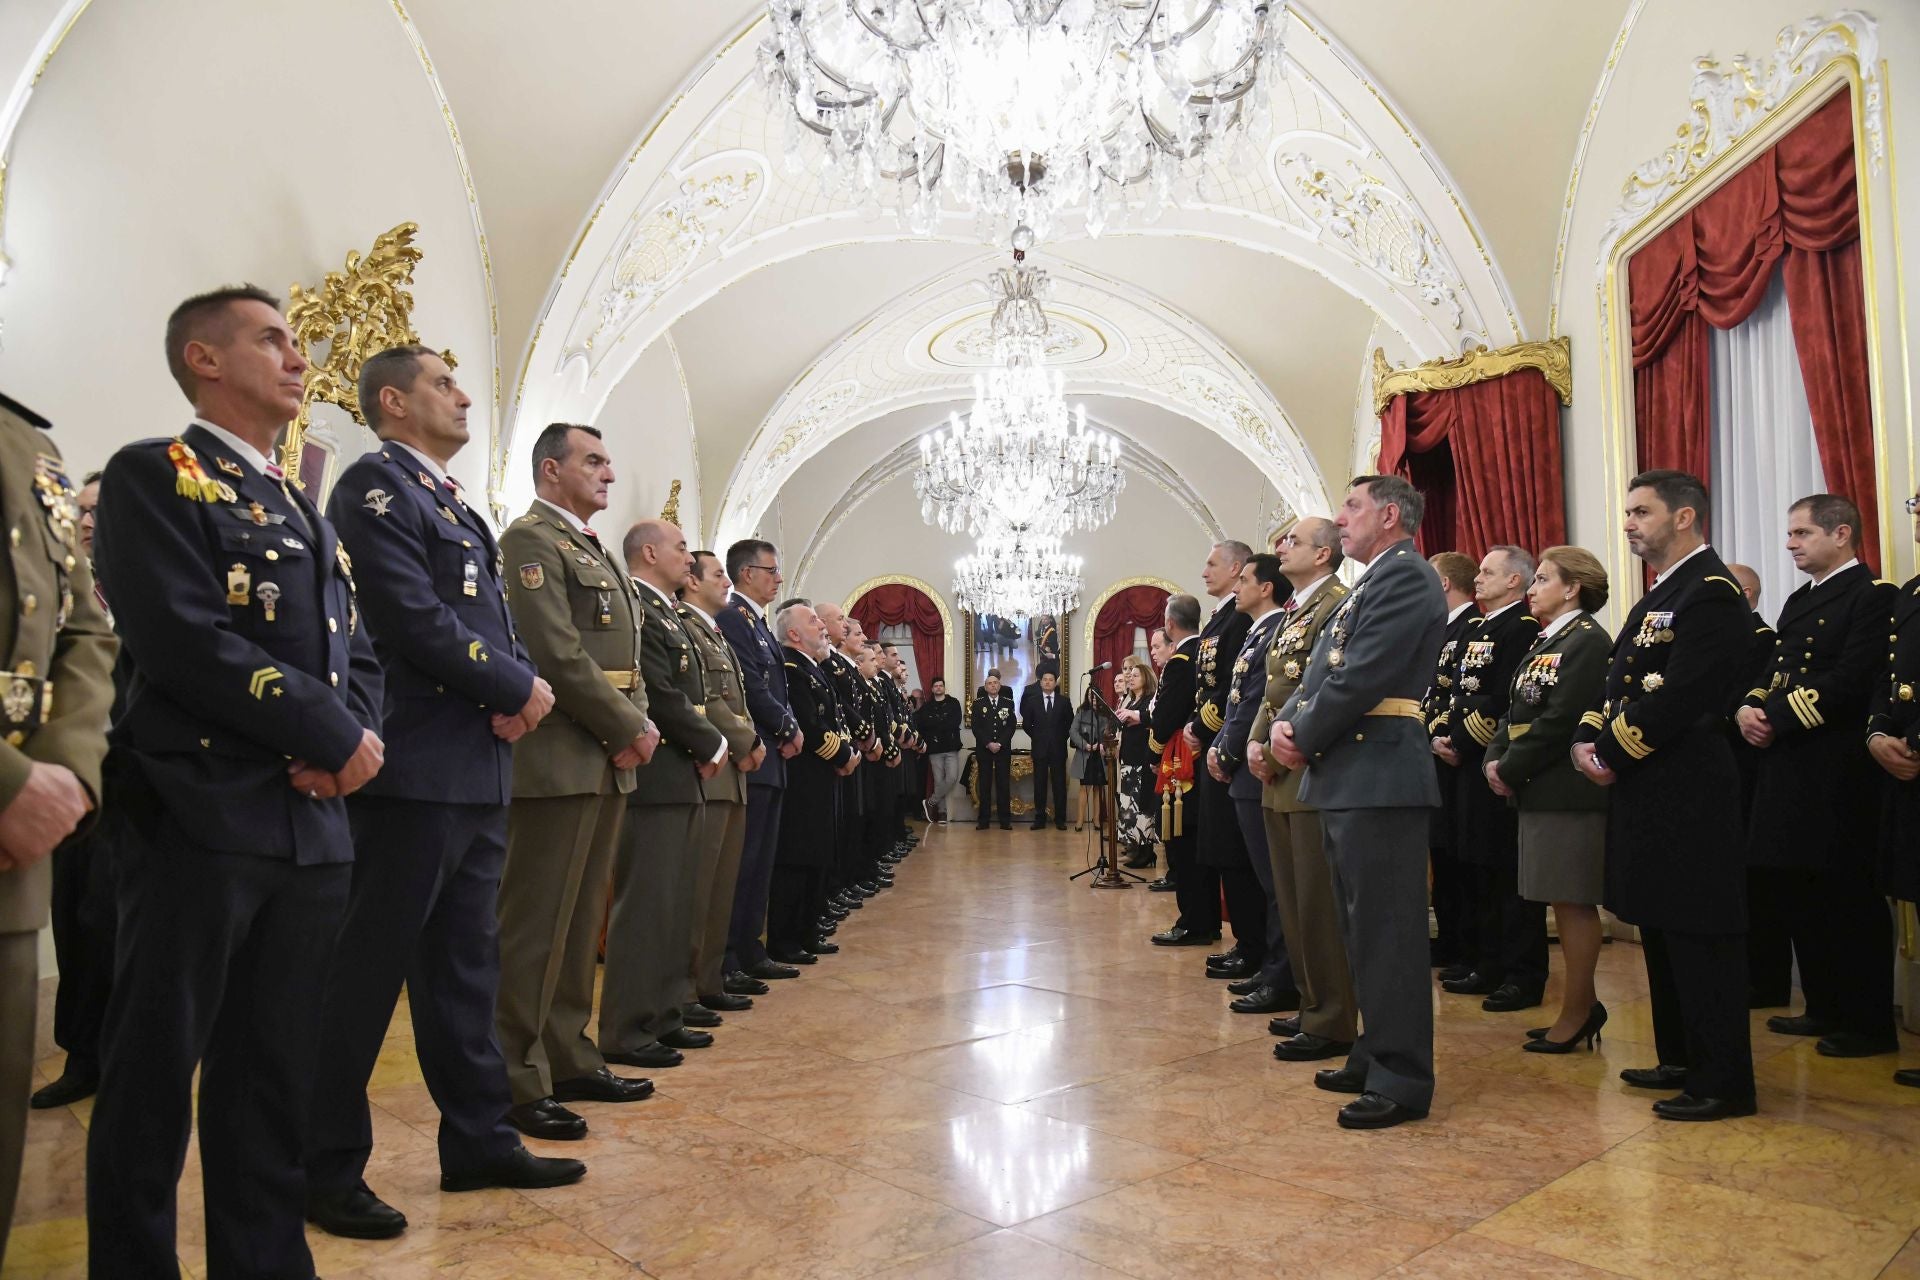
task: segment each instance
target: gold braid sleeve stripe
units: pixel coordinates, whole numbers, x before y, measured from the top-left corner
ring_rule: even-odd
[[[1201,711],[1201,720],[1204,726],[1211,732],[1218,733],[1224,724],[1224,718],[1213,704],[1209,703],[1204,705]]]
[[[1581,725],[1599,730],[1605,730],[1607,721],[1599,712],[1590,710],[1582,715],[1580,722]]]
[[[1616,717],[1611,723],[1612,731],[1620,746],[1634,760],[1642,760],[1652,753],[1653,749],[1644,743],[1644,734],[1639,728],[1630,724],[1622,717]]]
[[[1150,752],[1157,756],[1164,753],[1165,745],[1150,732],[1148,739],[1148,744]]]
[[[1764,700],[1768,692],[1767,688],[1761,687],[1756,687],[1748,692],[1746,698]]]
[[[1496,734],[1498,726],[1497,722],[1478,712],[1472,712],[1467,716],[1464,726],[1471,737],[1482,747],[1489,745]]]
[[[1809,729],[1817,728],[1824,724],[1824,717],[1817,708],[1819,691],[1815,689],[1794,689],[1787,694],[1788,704],[1805,727]]]
[[[821,758],[830,762],[838,753],[842,743],[840,735],[836,732],[830,730],[825,732],[821,743],[815,750],[816,754]]]

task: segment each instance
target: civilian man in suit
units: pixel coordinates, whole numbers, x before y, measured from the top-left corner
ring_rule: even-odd
[[[998,821],[1001,829],[1010,830],[1011,753],[1016,721],[1012,692],[1002,687],[999,670],[989,669],[982,689],[971,707],[970,726],[974,736],[976,776],[979,799],[976,829],[986,829],[997,799]]]
[[[766,614],[783,581],[774,544],[747,538],[728,547],[725,569],[734,590],[716,620],[738,664],[749,711],[759,735],[771,747],[761,766],[748,778],[746,826],[727,939],[724,986],[729,994],[753,996],[767,993],[766,980],[797,978],[798,969],[769,960],[763,942],[789,762],[805,747],[805,739],[791,710],[780,639],[774,635]]]
[[[1033,830],[1046,828],[1049,798],[1057,829],[1066,830],[1066,763],[1073,709],[1068,698],[1058,690],[1058,671],[1043,666],[1037,689],[1029,690],[1023,701],[1021,727],[1028,733],[1033,769],[1034,807]]]
[[[1778,900],[1784,886],[1763,868],[1748,868],[1748,927],[1749,1008],[1784,1007],[1791,1004],[1793,959],[1792,937],[1787,925],[1788,904]],[[1758,612],[1763,584],[1750,566],[1730,562],[1726,567],[1754,611],[1753,636],[1738,687],[1743,700],[1747,689],[1766,686],[1770,678],[1776,647],[1777,634]],[[1740,702],[1728,713],[1728,731],[1740,776],[1742,818],[1750,827],[1755,789],[1762,750],[1748,743],[1735,722]]]
[[[1659,1065],[1622,1070],[1621,1078],[1634,1087],[1685,1091],[1653,1105],[1654,1114],[1670,1120],[1709,1121],[1755,1113],[1755,1094],[1746,1003],[1745,864],[1738,805],[1738,775],[1722,717],[1732,699],[1751,636],[1751,608],[1702,533],[1711,515],[1706,489],[1696,476],[1657,469],[1640,474],[1629,483],[1625,527],[1631,550],[1657,573],[1650,588],[1629,612],[1614,642],[1603,703],[1583,716],[1571,750],[1575,767],[1592,782],[1609,788],[1605,905],[1622,919],[1641,928]]]
[[[1176,738],[1182,739],[1194,713],[1197,689],[1196,657],[1199,651],[1199,603],[1195,597],[1184,593],[1170,596],[1164,612],[1165,635],[1172,650],[1163,667],[1160,681],[1149,709],[1149,752],[1160,761],[1162,839],[1166,847],[1169,876],[1173,877],[1178,915],[1174,926],[1152,936],[1153,945],[1170,946],[1204,945],[1219,940],[1221,923],[1217,878],[1194,872],[1194,844],[1198,817],[1192,780],[1178,781],[1169,773]]]
[[[95,594],[81,512],[50,432],[50,421],[0,395],[0,516],[7,528],[10,553],[0,557],[0,597],[10,606],[0,613],[0,687],[6,695],[0,699],[0,1025],[8,1028],[0,1044],[0,1263],[13,1217],[26,1129],[26,1099],[31,1082],[38,997],[38,933],[48,919],[53,849],[79,831],[85,840],[89,812],[98,807],[116,643]]]
[[[678,612],[677,593],[693,563],[680,528],[658,519],[638,521],[623,538],[623,558],[638,588],[641,675],[648,692],[648,716],[660,730],[661,749],[637,775],[627,805],[614,872],[613,900],[605,936],[605,965],[599,1025],[600,1052],[610,1063],[649,1068],[678,1066],[684,1050],[711,1046],[712,1034],[685,1025],[682,1006],[691,1001],[685,969],[692,944],[694,896],[699,867],[704,784],[727,765],[728,741],[705,717],[706,690],[702,664]]]
[[[347,900],[354,852],[344,800],[381,769],[381,677],[355,600],[349,559],[330,525],[270,459],[281,428],[299,412],[306,363],[274,297],[250,286],[213,291],[183,302],[168,319],[165,347],[170,373],[196,409],[194,423],[177,437],[139,441],[117,452],[106,468],[95,545],[100,578],[112,598],[130,672],[124,711],[113,727],[118,950],[88,1149],[89,1270],[98,1276],[176,1275],[176,1186],[192,1128],[194,1071],[199,1067],[198,1135],[204,1173],[209,1274],[311,1276],[314,1268],[304,1231],[305,1183],[301,1167],[327,965]]]
[[[817,924],[824,899],[824,880],[842,836],[837,793],[837,782],[853,773],[860,762],[824,666],[830,647],[824,624],[809,603],[798,599],[785,602],[776,617],[794,715],[810,746],[806,755],[795,757],[790,769],[767,924],[768,956],[786,965],[817,963],[808,946],[818,942]]]
[[[1796,502],[1788,514],[1787,546],[1797,568],[1811,578],[1790,595],[1781,610],[1775,654],[1764,681],[1748,691],[1734,720],[1746,742],[1760,752],[1747,843],[1749,862],[1774,884],[1798,958],[1806,1005],[1803,1015],[1770,1017],[1768,1025],[1775,1033],[1817,1036],[1822,1056],[1857,1057],[1896,1052],[1891,919],[1874,878],[1880,773],[1857,739],[1872,691],[1883,677],[1882,643],[1898,592],[1857,558],[1860,511],[1848,497],[1819,493]]]
[[[648,692],[640,670],[640,604],[625,568],[586,522],[606,507],[614,469],[599,430],[556,422],[543,429],[531,450],[536,499],[501,537],[511,610],[520,640],[555,693],[555,708],[516,748],[500,904],[502,978],[496,1016],[515,1104],[512,1119],[527,1133],[552,1123],[585,1122],[562,1104],[572,1101],[631,1102],[651,1096],[651,1081],[614,1076],[586,1029],[592,1010],[598,941],[606,914],[611,867],[636,769],[652,759],[661,736],[648,715]]]
[[[1325,1090],[1361,1095],[1338,1113],[1342,1128],[1384,1128],[1427,1115],[1433,1091],[1432,1010],[1427,961],[1425,857],[1431,811],[1440,799],[1419,705],[1445,625],[1445,593],[1412,544],[1425,504],[1417,489],[1399,477],[1363,476],[1355,480],[1336,519],[1345,553],[1364,566],[1358,581],[1319,634],[1300,686],[1280,712],[1270,743],[1280,766],[1305,770],[1298,798],[1319,808],[1363,1029],[1343,1067],[1317,1072],[1314,1083]]]
[[[1194,786],[1188,798],[1188,823],[1197,824],[1193,875],[1182,873],[1179,893],[1183,914],[1196,898],[1218,901],[1222,894],[1221,875],[1249,864],[1234,804],[1225,786],[1211,777],[1205,766],[1206,751],[1224,723],[1234,664],[1251,622],[1235,605],[1234,592],[1242,567],[1252,551],[1243,542],[1227,541],[1213,545],[1201,572],[1207,591],[1219,601],[1202,632],[1194,660],[1196,674],[1195,713],[1182,734],[1194,758]],[[1255,975],[1264,959],[1265,919],[1233,919],[1234,947],[1224,954],[1209,957],[1208,975],[1232,981]]]
[[[1471,974],[1473,958],[1474,901],[1471,872],[1461,860],[1458,845],[1457,767],[1436,754],[1433,759],[1443,802],[1434,817],[1430,845],[1435,936],[1431,948],[1432,963],[1441,970],[1441,979],[1462,978]],[[1432,738],[1450,734],[1450,708],[1459,655],[1468,628],[1482,616],[1474,606],[1474,581],[1479,568],[1470,557],[1457,551],[1445,551],[1428,558],[1441,579],[1449,612],[1432,682],[1422,700],[1422,713]]]
[[[1901,586],[1893,611],[1887,663],[1870,699],[1866,746],[1873,761],[1887,777],[1880,823],[1878,883],[1884,894],[1910,903],[1920,899],[1920,575]],[[1894,1083],[1920,1088],[1920,1067],[1895,1070]],[[1904,504],[1914,524],[1914,539],[1920,543],[1920,493]]]
[[[326,983],[311,1128],[305,1158],[308,1218],[332,1234],[373,1240],[400,1234],[407,1218],[376,1196],[363,1179],[374,1142],[366,1091],[403,982],[408,985],[416,1054],[441,1118],[438,1137],[443,1190],[561,1185],[585,1174],[583,1163],[528,1154],[507,1117],[512,1101],[493,1015],[499,980],[497,906],[515,741],[540,722],[554,701],[513,632],[495,540],[485,521],[463,502],[447,468],[468,439],[468,398],[440,355],[411,344],[378,353],[363,362],[358,387],[361,412],[383,446],[347,467],[332,492],[328,516],[361,567],[359,601],[384,677],[385,768],[347,803],[357,853],[346,913]]]

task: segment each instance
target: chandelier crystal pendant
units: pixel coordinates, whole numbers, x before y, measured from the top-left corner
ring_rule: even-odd
[[[1046,238],[1061,213],[1082,209],[1091,236],[1139,205],[1154,217],[1173,199],[1175,180],[1229,130],[1258,143],[1270,134],[1271,81],[1280,74],[1285,8],[1268,0],[768,0],[770,32],[761,49],[762,72],[773,103],[788,118],[787,159],[794,172],[805,168],[810,136],[825,155],[824,183],[850,190],[869,207],[889,197],[912,230],[931,231],[944,197],[1003,228],[1024,222]]]
[[[1064,553],[1057,537],[1039,534],[1029,528],[1012,528],[991,533],[979,540],[974,552],[955,561],[953,590],[960,607],[977,615],[990,615],[1017,621],[1041,615],[1060,615],[1078,607],[1082,593],[1081,557]]]

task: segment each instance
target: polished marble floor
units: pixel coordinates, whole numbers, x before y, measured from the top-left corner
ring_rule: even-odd
[[[405,1017],[397,1018],[372,1088],[378,1144],[368,1181],[413,1220],[405,1236],[374,1244],[312,1236],[322,1276],[503,1278],[652,1276],[666,1280],[1016,1277],[1073,1280],[1335,1276],[1920,1277],[1920,1092],[1892,1085],[1893,1059],[1833,1062],[1755,1022],[1761,1115],[1705,1127],[1658,1122],[1615,1071],[1654,1061],[1639,949],[1617,944],[1604,950],[1599,988],[1612,1013],[1599,1053],[1552,1058],[1520,1052],[1521,1031],[1537,1014],[1486,1015],[1469,999],[1437,996],[1439,1091],[1430,1119],[1385,1133],[1346,1133],[1333,1123],[1339,1099],[1311,1087],[1311,1068],[1273,1062],[1264,1018],[1229,1014],[1196,949],[1153,949],[1146,936],[1171,920],[1169,896],[1065,882],[1083,863],[1084,836],[938,828],[900,869],[898,887],[859,911],[839,933],[844,949],[725,1021],[715,1046],[656,1076],[659,1096],[636,1106],[582,1105],[593,1129],[587,1141],[541,1147],[590,1162],[583,1184],[549,1192],[438,1193],[433,1108],[419,1075]],[[4,1277],[83,1275],[83,1105],[32,1117],[23,1192]],[[182,1261],[200,1274],[198,1165],[191,1157],[181,1194]],[[1903,1036],[1902,1064],[1920,1065],[1920,1041]],[[50,1043],[41,1076],[59,1074]]]

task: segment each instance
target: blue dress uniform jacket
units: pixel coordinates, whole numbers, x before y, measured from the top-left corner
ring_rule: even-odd
[[[485,521],[424,469],[410,452],[392,445],[365,455],[343,471],[329,499],[328,514],[342,542],[365,570],[358,601],[385,679],[383,716],[386,763],[364,792],[369,796],[468,804],[504,804],[510,802],[513,747],[492,733],[491,715],[515,715],[529,699],[537,672],[516,634],[507,604],[499,548]]]
[[[287,781],[290,758],[335,772],[354,754],[365,728],[379,731],[382,679],[356,600],[349,556],[313,504],[242,463],[214,434],[194,425],[176,442],[156,438],[122,448],[105,468],[94,558],[132,669],[124,712],[112,729],[111,744],[125,759],[129,786],[143,786],[203,848],[303,863],[348,862],[354,856],[343,800],[301,796]]]
[[[1259,714],[1266,681],[1266,656],[1285,616],[1282,610],[1276,609],[1252,624],[1234,662],[1225,720],[1214,744],[1221,767],[1230,777],[1229,794],[1236,799],[1260,800],[1264,784],[1245,767],[1250,730]]]
[[[1881,733],[1902,740],[1912,749],[1920,752],[1920,575],[1901,586],[1893,611],[1886,668],[1871,697],[1867,728],[1868,738]],[[1875,764],[1886,790],[1879,841],[1879,882],[1883,893],[1907,901],[1920,900],[1920,779],[1903,783],[1886,776]]]
[[[749,777],[749,786],[781,788],[785,784],[788,763],[777,748],[789,740],[798,725],[792,710],[781,644],[759,612],[746,599],[735,592],[715,621],[734,653],[744,688],[749,714],[768,750],[764,764]]]

